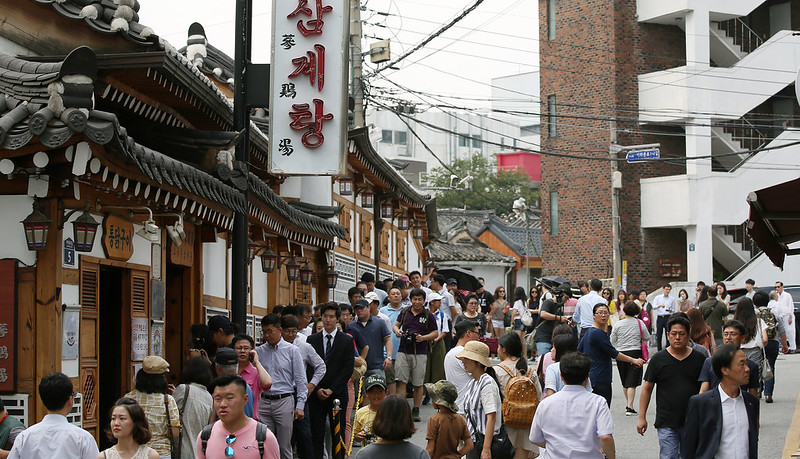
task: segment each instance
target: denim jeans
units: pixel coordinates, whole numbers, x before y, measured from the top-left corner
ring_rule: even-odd
[[[657,429],[660,449],[659,455],[659,459],[675,459],[680,457],[680,436],[683,429],[676,429],[663,427]]]
[[[773,375],[775,375],[775,367],[776,360],[778,356],[780,345],[778,341],[773,339],[769,340],[765,349],[767,359],[771,366],[773,370]],[[763,381],[764,387],[764,395],[772,396],[774,391],[775,381],[775,376],[769,380]]]
[[[536,343],[537,354],[541,356],[551,351],[552,347],[552,343],[540,342],[536,342],[535,345]]]
[[[669,316],[657,316],[656,322],[657,336],[657,350],[662,350],[662,335],[666,335],[666,326],[669,320]]]

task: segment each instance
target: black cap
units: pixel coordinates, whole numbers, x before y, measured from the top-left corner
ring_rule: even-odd
[[[216,363],[222,366],[238,364],[239,355],[230,347],[222,347],[217,350],[215,357],[215,363]]]
[[[451,284],[458,285],[458,283],[456,279],[454,278],[449,278],[446,280],[446,284]]]
[[[220,329],[227,332],[227,331],[232,330],[232,324],[228,317],[221,315],[217,315],[210,318],[208,322],[209,331],[212,333]]]
[[[357,308],[366,308],[370,307],[370,302],[364,299],[360,299],[356,301],[354,305],[354,309]]]
[[[570,284],[568,283],[563,283],[558,286],[558,287],[555,293],[560,296],[562,295],[566,295],[570,298],[572,298],[572,289]]]

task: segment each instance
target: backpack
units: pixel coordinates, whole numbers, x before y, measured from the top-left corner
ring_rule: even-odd
[[[256,439],[258,443],[259,458],[263,457],[264,451],[264,444],[268,427],[262,423],[257,421],[256,430]],[[214,422],[205,426],[201,432],[200,439],[201,437],[201,448],[204,456],[205,456],[207,447],[207,442],[210,437],[213,427],[218,421],[214,421]]]
[[[530,428],[537,407],[539,403],[539,398],[536,386],[531,377],[530,369],[526,375],[518,376],[513,373],[503,365],[498,365],[508,373],[511,378],[508,382],[505,389],[505,397],[502,402],[502,416],[503,422],[507,427],[524,428]]]
[[[769,339],[773,339],[777,336],[778,332],[778,328],[777,321],[776,317],[770,309],[766,307],[758,308],[757,316],[764,321],[767,327],[767,335]]]

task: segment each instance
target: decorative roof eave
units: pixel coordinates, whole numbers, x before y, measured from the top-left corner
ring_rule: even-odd
[[[263,208],[251,203],[251,214],[255,212],[254,216],[271,230],[288,238],[299,242],[303,242],[310,237],[314,237],[331,245],[327,248],[332,248],[333,237],[348,240],[345,230],[340,224],[304,212],[292,206],[278,195],[257,176],[250,173],[248,182],[251,196],[257,197],[263,204]]]
[[[383,186],[397,193],[399,197],[411,205],[422,208],[434,198],[430,195],[421,193],[417,190],[384,158],[375,151],[370,142],[367,128],[363,127],[350,130],[348,134],[348,151],[351,157],[357,159],[360,165],[365,168],[383,182]],[[353,164],[356,168],[359,164]]]

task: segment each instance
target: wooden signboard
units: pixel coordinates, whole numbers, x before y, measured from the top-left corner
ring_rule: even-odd
[[[663,278],[680,278],[682,275],[682,262],[681,258],[673,257],[675,258],[660,258],[659,260],[660,276]]]
[[[180,246],[176,246],[170,239],[169,261],[173,264],[192,268],[194,259],[194,240],[196,236],[196,231],[195,226],[185,222],[184,231],[186,235],[186,239]]]
[[[15,324],[16,304],[16,260],[0,260],[0,392],[16,392],[15,382],[16,356]]]
[[[126,261],[130,259],[133,253],[133,236],[134,238],[133,224],[129,221],[119,216],[112,214],[107,214],[103,222],[103,236],[102,243],[105,254],[107,258],[115,260]]]

